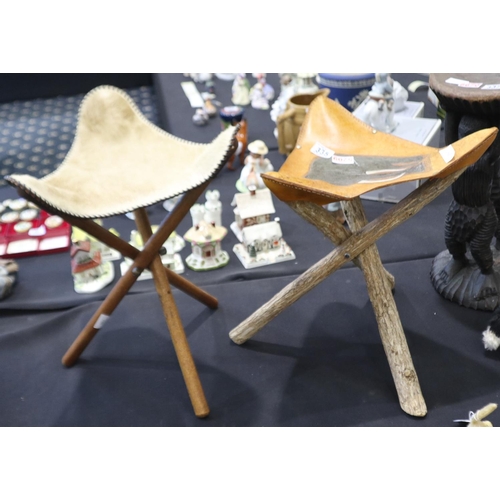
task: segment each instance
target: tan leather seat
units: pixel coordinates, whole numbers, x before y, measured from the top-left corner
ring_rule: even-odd
[[[367,289],[375,314],[381,339],[387,357],[402,410],[414,416],[425,416],[427,410],[392,293],[394,278],[383,268],[375,241],[415,214],[446,189],[470,165],[482,156],[497,135],[497,128],[481,130],[443,149],[422,146],[373,129],[331,99],[319,96],[311,104],[303,124],[295,147],[278,172],[262,174],[266,186],[280,199],[332,241],[338,247],[310,268],[230,332],[229,336],[237,345],[246,342],[284,310],[346,263],[352,261],[362,269],[367,285]],[[371,222],[367,221],[359,195],[369,191],[398,183],[428,179],[405,198]],[[346,228],[323,205],[340,199],[350,230]]]

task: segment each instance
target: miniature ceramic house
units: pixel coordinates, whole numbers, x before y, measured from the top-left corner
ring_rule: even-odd
[[[247,193],[237,193],[233,200],[235,220],[230,226],[240,242],[234,246],[233,250],[245,268],[261,267],[283,261],[295,259],[295,255],[283,238],[281,227],[277,218],[272,221],[271,217],[275,210],[270,190],[266,188],[257,190],[253,189]]]
[[[185,240],[174,231],[168,238],[163,246],[164,252],[161,256],[161,259],[163,266],[178,274],[182,274],[185,270],[185,268],[181,257],[179,253],[185,246]],[[129,243],[137,249],[142,250],[143,246],[143,241],[141,236],[137,230],[132,230]],[[128,258],[124,258],[120,265],[121,274],[124,275],[126,273],[133,261]],[[140,280],[152,279],[152,273],[146,268],[137,279]],[[159,228],[156,224],[152,226],[153,233]]]
[[[240,242],[243,241],[242,234],[242,228],[271,221],[271,216],[275,213],[275,209],[270,190],[266,188],[257,190],[253,189],[246,193],[237,193],[234,197],[232,204],[235,207],[233,211],[236,219],[231,223],[230,227]]]
[[[221,248],[221,242],[227,233],[227,229],[213,222],[208,222],[205,218],[205,206],[196,203],[191,209],[191,213],[193,222],[193,227],[188,230],[184,235],[184,239],[192,244],[192,253],[186,259],[186,264],[191,270],[200,271],[216,269],[227,265],[229,261],[229,254]]]
[[[71,263],[71,267],[74,283],[74,288],[77,293],[93,293],[99,291],[113,281],[115,274],[114,267],[112,262],[102,260],[100,249],[96,243],[89,240],[74,242],[70,249]]]
[[[242,243],[236,244],[232,249],[246,269],[264,266],[276,263],[295,259],[295,255],[283,238],[280,224],[278,218],[273,221],[267,222],[260,224],[244,227],[242,231]]]

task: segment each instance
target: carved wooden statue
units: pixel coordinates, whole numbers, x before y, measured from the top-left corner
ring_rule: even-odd
[[[499,168],[500,148],[500,139],[498,136],[483,156],[466,170],[452,185],[453,200],[450,205],[445,221],[445,242],[447,250],[440,253],[433,261],[431,275],[432,284],[443,297],[466,307],[483,310],[494,310],[499,302],[500,283],[498,273],[499,269],[495,269],[495,259],[499,245],[498,238],[494,247],[491,241],[499,236],[500,192]],[[429,82],[446,112],[445,125],[445,140],[448,144],[482,129],[500,126],[500,91],[486,88],[495,77],[500,84],[500,75],[485,74],[431,74]]]

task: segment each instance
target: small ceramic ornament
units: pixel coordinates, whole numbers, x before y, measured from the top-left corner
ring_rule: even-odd
[[[4,299],[11,295],[17,280],[18,266],[15,260],[9,259],[0,259],[0,300]]]
[[[209,120],[209,117],[207,113],[204,108],[200,108],[196,109],[195,113],[192,118],[193,123],[198,126],[203,126],[207,124]]]
[[[484,419],[497,409],[498,405],[495,403],[489,403],[489,404],[480,409],[475,412],[469,412],[469,419],[460,419],[454,420],[454,422],[467,424],[466,428],[467,427],[493,427],[493,425],[490,421],[484,420]]]
[[[245,73],[239,73],[236,77],[233,82],[232,89],[232,100],[233,104],[240,106],[246,106],[250,104],[250,85]]]
[[[193,227],[186,232],[184,236],[185,241],[191,242],[192,252],[186,259],[186,265],[191,269],[195,271],[206,271],[216,269],[227,265],[229,261],[229,254],[221,248],[221,242],[227,233],[227,229],[212,222],[205,221],[205,207],[200,204],[194,204],[190,211],[192,217]]]
[[[213,103],[211,99],[206,99],[204,103],[203,109],[210,119],[217,115],[217,109]]]
[[[251,88],[250,93],[251,104],[252,108],[262,110],[268,110],[270,106],[269,105],[269,92],[266,93],[265,83],[259,81]]]
[[[217,226],[222,226],[222,204],[220,200],[220,192],[217,190],[208,190],[205,195],[206,201],[204,206],[205,210],[204,218],[208,223],[213,223]]]
[[[163,251],[161,255],[161,259],[163,266],[178,274],[182,274],[185,270],[181,257],[179,253],[185,246],[185,242],[183,238],[174,231],[172,233],[162,247]],[[144,245],[141,235],[137,230],[132,230],[129,243],[137,249],[142,250]],[[133,263],[132,259],[125,258],[120,264],[121,275],[124,275]],[[149,269],[145,269],[138,278],[139,281],[151,279],[154,277],[153,276]],[[154,233],[158,230],[158,225],[152,225],[152,232]]]
[[[270,190],[266,188],[257,191],[253,186],[249,192],[236,194],[233,201],[235,220],[230,226],[240,242],[233,247],[233,251],[246,269],[264,266],[295,259],[294,253],[283,238],[281,227],[278,218],[270,220],[275,211]]]
[[[394,118],[395,109],[394,90],[394,82],[388,73],[377,73],[374,84],[369,92],[366,102],[357,116],[366,123],[377,130],[388,133],[392,133],[395,129],[397,124]]]
[[[276,122],[278,117],[286,110],[288,99],[297,93],[296,86],[295,73],[280,73],[280,83],[281,87],[279,96],[273,103],[271,107],[270,115],[273,122]],[[277,136],[277,132],[275,129],[275,136]]]
[[[269,159],[264,157],[268,153],[268,149],[265,143],[261,140],[256,140],[248,145],[248,150],[250,154],[245,158],[244,163],[245,164],[241,172],[240,177],[236,184],[236,188],[241,192],[247,192],[252,185],[257,189],[265,189],[266,187],[261,177],[262,173],[273,171],[274,169]]]
[[[81,240],[73,243],[70,250],[71,262],[71,270],[73,278],[75,291],[81,294],[94,293],[104,288],[113,281],[115,274],[114,267],[112,262],[102,260],[100,249],[100,245],[95,242],[88,240]]]

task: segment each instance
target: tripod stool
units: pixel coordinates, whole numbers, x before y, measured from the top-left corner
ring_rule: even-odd
[[[195,414],[201,418],[209,415],[209,409],[170,287],[170,283],[211,308],[218,308],[217,299],[162,265],[159,252],[162,246],[228,159],[236,148],[235,135],[238,127],[229,127],[208,144],[193,143],[170,135],[147,120],[124,91],[110,86],[100,86],[88,93],[84,98],[80,107],[75,138],[70,150],[61,165],[52,173],[40,179],[27,175],[10,175],[5,178],[24,197],[52,214],[56,214],[132,260],[133,264],[119,280],[63,357],[62,362],[67,368],[73,365],[116,308],[146,267],[151,270],[177,356]],[[145,247],[140,251],[92,220],[102,218],[132,212]],[[171,212],[164,219],[153,235],[145,207],[179,196],[183,195]]]
[[[402,409],[410,415],[422,417],[427,411],[392,292],[395,281],[382,265],[376,245],[377,240],[414,215],[446,189],[470,165],[483,155],[499,132],[495,127],[479,131],[441,150],[417,144],[374,130],[333,100],[319,95],[311,104],[303,124],[295,147],[278,172],[272,172],[261,175],[266,185],[273,193],[307,221],[311,223],[337,246],[330,254],[312,266],[230,332],[229,336],[237,345],[246,342],[284,310],[345,264],[352,261],[363,271],[368,292],[375,313],[381,338]],[[371,222],[367,221],[360,198],[363,193],[399,183],[418,180],[427,180],[404,199]],[[345,227],[322,206],[332,202],[341,202],[349,228]]]

